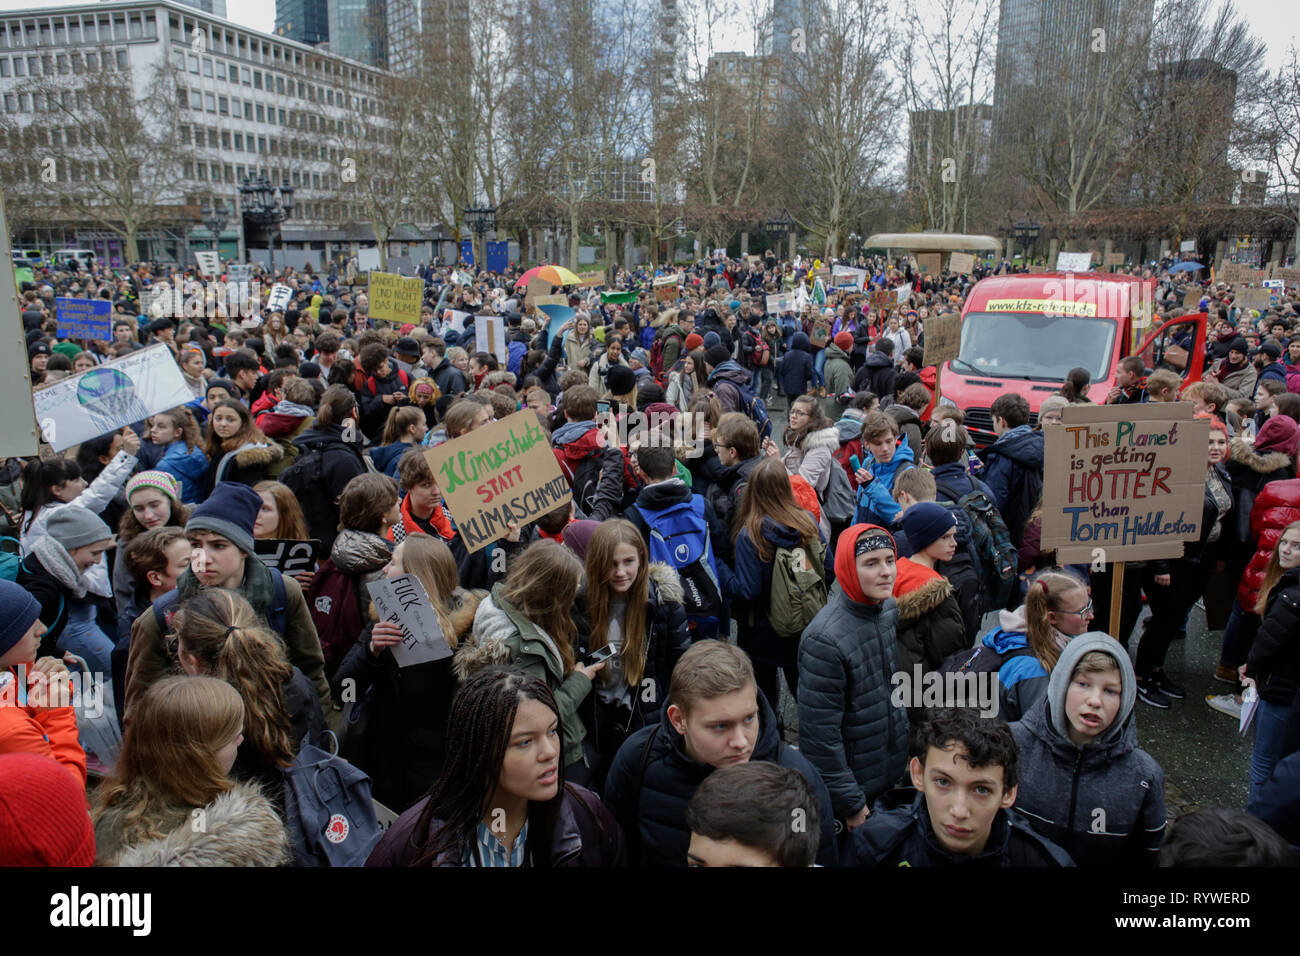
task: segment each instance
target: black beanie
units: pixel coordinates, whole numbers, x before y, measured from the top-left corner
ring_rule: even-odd
[[[731,356],[730,352],[725,346],[718,344],[708,348],[705,354],[705,361],[709,367],[715,368],[724,362],[730,360]]]

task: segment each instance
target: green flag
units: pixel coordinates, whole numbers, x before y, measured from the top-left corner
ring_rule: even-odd
[[[633,292],[602,292],[600,295],[602,303],[607,304],[621,304],[634,302],[637,295]]]

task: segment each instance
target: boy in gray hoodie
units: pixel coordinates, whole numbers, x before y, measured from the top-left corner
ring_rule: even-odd
[[[1016,807],[1041,834],[1064,849],[1079,866],[1154,866],[1166,824],[1163,771],[1155,759],[1138,747],[1134,713],[1137,681],[1128,655],[1115,639],[1098,631],[1075,636],[1065,647],[1049,679],[1047,695],[1011,728],[1020,752],[1020,790]]]

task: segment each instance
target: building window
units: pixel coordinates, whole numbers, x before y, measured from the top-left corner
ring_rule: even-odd
[[[251,75],[249,67],[240,67],[240,79],[243,85],[251,85]]]
[[[190,93],[190,108],[196,110],[202,111],[202,96],[199,91],[191,90]]]
[[[11,66],[8,58],[2,58],[0,61],[0,77],[9,77],[11,74]]]
[[[261,103],[256,106],[256,118],[258,122],[265,122],[265,114],[264,107]]]
[[[213,93],[206,93],[204,98],[207,112],[215,112],[216,108],[215,97]]]
[[[253,71],[253,84],[254,88],[260,90],[263,88],[262,83],[262,75],[260,71]]]
[[[185,71],[185,54],[183,50],[177,49],[174,52],[174,64],[178,71]]]
[[[116,53],[116,59],[117,69],[121,71],[125,71],[129,69],[127,54],[125,50],[118,50]]]
[[[149,38],[153,39],[157,39],[157,27],[155,17],[153,13],[146,13],[144,20],[144,35]]]
[[[218,99],[218,112],[222,115],[229,115],[228,98],[224,96],[220,96]]]
[[[142,39],[144,34],[143,31],[143,23],[141,17],[137,15],[132,15],[129,21],[129,34],[131,39]]]
[[[14,76],[22,76],[26,75],[26,67],[25,60],[21,57],[14,57],[13,64]]]
[[[202,75],[209,78],[213,78],[213,64],[211,58],[204,58],[202,62]]]
[[[246,100],[243,104],[243,118],[248,121],[253,121],[253,104]]]
[[[94,53],[87,53],[86,58],[86,64],[88,72],[97,72],[99,69],[99,63],[98,54]]]
[[[234,133],[233,135],[234,149],[242,151],[243,149],[243,135],[240,133]]]
[[[285,92],[285,85],[283,76],[276,76],[276,93],[283,95]]]
[[[68,24],[68,38],[70,43],[77,44],[81,42],[81,34],[80,21],[75,18]]]
[[[279,125],[284,127],[286,124],[286,113],[284,109],[277,109]]]

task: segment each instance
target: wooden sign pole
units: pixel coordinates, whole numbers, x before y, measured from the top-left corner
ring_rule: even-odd
[[[1125,563],[1121,561],[1113,564],[1109,618],[1109,628],[1107,633],[1121,642],[1126,643],[1118,636],[1121,625]]]

